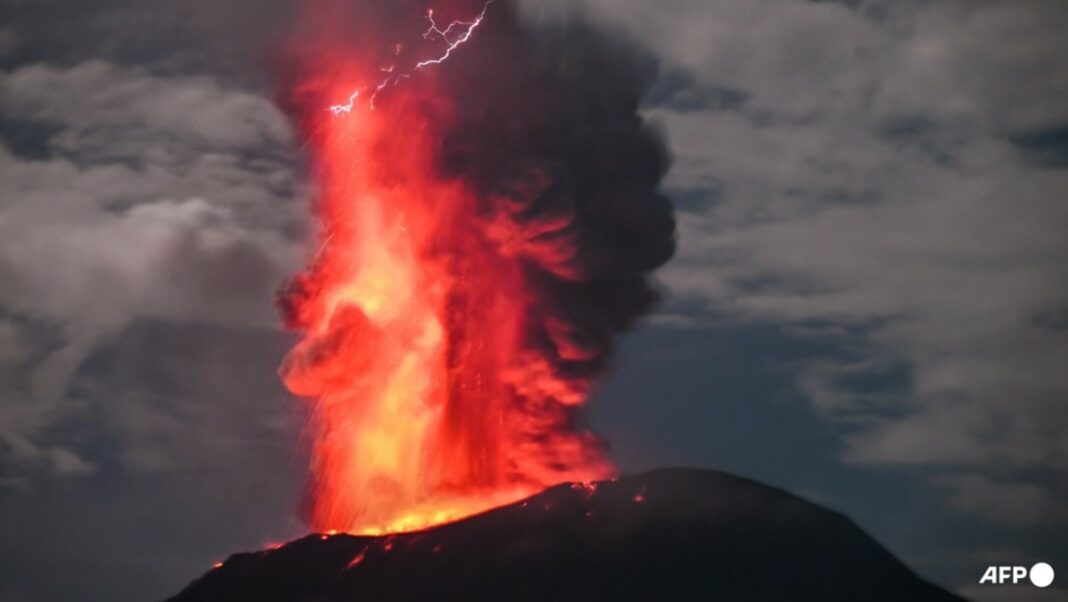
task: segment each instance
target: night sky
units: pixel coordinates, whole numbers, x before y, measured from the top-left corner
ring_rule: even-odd
[[[642,112],[665,132],[675,159],[664,188],[677,205],[679,253],[657,275],[666,295],[657,312],[624,338],[614,368],[590,404],[589,424],[607,438],[624,473],[671,465],[716,468],[776,485],[846,514],[921,574],[976,601],[1068,600],[1068,132],[1068,2],[1045,1],[590,0],[578,3],[527,1],[529,19],[586,19],[648,47],[660,70]],[[0,559],[0,602],[155,600],[174,593],[220,558],[303,534],[296,512],[305,476],[304,406],[282,387],[276,369],[296,337],[283,331],[272,303],[276,289],[306,258],[313,188],[291,126],[273,103],[271,50],[292,19],[291,4],[259,1],[75,2],[0,0]],[[987,564],[1029,565],[1046,560],[1061,574],[1049,590],[978,586]]]

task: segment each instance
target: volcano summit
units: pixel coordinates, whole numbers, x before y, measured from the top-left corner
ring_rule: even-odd
[[[386,536],[311,535],[272,550],[235,555],[187,587],[169,602],[256,600],[261,602],[459,600],[498,601],[597,600],[666,600],[872,602],[949,602],[961,599],[921,579],[845,517],[777,489],[711,470],[665,469],[612,481],[563,484],[516,503],[457,522],[418,532]]]

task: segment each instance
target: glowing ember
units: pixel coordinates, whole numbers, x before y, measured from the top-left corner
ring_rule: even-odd
[[[515,18],[504,0],[423,14],[431,25],[423,32],[407,11],[383,2],[362,15],[363,5],[344,5],[364,27],[363,36],[322,37],[322,31],[338,25],[327,10],[312,11],[315,43],[295,50],[299,74],[290,86],[291,106],[311,150],[318,189],[318,245],[309,267],[291,281],[279,300],[289,326],[304,335],[280,368],[285,384],[293,393],[312,399],[313,480],[308,507],[311,528],[373,535],[414,530],[468,516],[528,496],[558,482],[603,479],[614,474],[599,438],[576,426],[576,416],[608,354],[612,334],[646,309],[652,298],[644,273],[670,256],[672,223],[666,202],[653,206],[659,221],[623,215],[635,228],[655,223],[659,256],[619,268],[611,251],[599,251],[596,266],[581,257],[582,224],[555,182],[559,168],[539,165],[519,156],[499,179],[474,175],[493,161],[471,162],[468,171],[454,169],[456,150],[476,148],[458,138],[486,128],[513,131],[492,120],[473,128],[462,115],[471,105],[459,96],[480,88],[455,81],[456,73],[490,86],[493,78],[476,70],[444,72],[478,50],[479,38],[500,6],[502,20]],[[635,204],[646,201],[662,174],[655,165],[638,185],[620,178],[619,189]],[[658,150],[629,108],[622,111],[626,129],[646,160]],[[381,31],[403,31],[401,23],[412,23],[411,34],[376,40]],[[580,311],[564,311],[556,298],[565,294]],[[615,299],[631,299],[610,313],[599,308]],[[516,110],[516,124],[538,123]],[[606,169],[627,173],[627,163],[611,166]],[[501,55],[521,66],[518,53]],[[441,13],[459,18],[435,20]],[[579,326],[581,316],[593,325]]]
[[[365,548],[352,558],[352,560],[347,564],[347,568],[352,568],[358,565],[364,561],[366,554],[367,549]]]

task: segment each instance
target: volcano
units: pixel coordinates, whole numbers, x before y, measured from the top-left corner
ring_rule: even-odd
[[[691,469],[663,469],[615,480],[561,484],[519,502],[462,520],[422,531],[384,536],[314,534],[273,549],[234,555],[181,591],[171,602],[239,601],[294,602],[445,600],[513,601],[592,600],[843,601],[929,602],[962,600],[917,576],[846,517],[781,490],[720,472]]]

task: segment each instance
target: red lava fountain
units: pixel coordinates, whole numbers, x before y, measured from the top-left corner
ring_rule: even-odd
[[[311,399],[312,481],[307,512],[312,529],[372,534],[413,530],[461,518],[527,496],[560,481],[601,479],[614,473],[600,439],[576,425],[576,413],[590,391],[593,370],[568,370],[604,353],[575,341],[574,326],[547,302],[544,281],[577,285],[590,276],[577,257],[575,214],[570,210],[531,211],[553,182],[541,169],[524,169],[505,187],[488,188],[443,167],[446,142],[456,129],[464,109],[436,58],[450,51],[449,62],[477,49],[463,35],[477,36],[478,5],[445,14],[466,21],[434,23],[426,36],[425,13],[380,7],[356,17],[383,19],[386,13],[415,31],[415,39],[361,36],[357,41],[334,37],[298,49],[297,74],[289,84],[295,118],[309,147],[317,193],[318,242],[308,267],[287,285],[280,302],[288,325],[303,335],[280,369],[285,384],[294,394]],[[309,27],[332,28],[331,15],[318,14]]]

